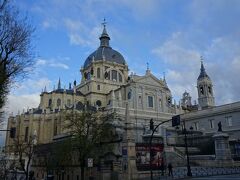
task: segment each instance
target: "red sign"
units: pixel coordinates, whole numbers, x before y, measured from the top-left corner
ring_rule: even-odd
[[[149,170],[150,168],[150,147],[148,143],[136,143],[136,148],[135,146],[136,152],[136,165],[138,170]],[[164,163],[163,160],[163,144],[157,143],[159,144],[152,144],[151,148],[152,156],[152,169],[156,169],[155,170],[163,168]]]

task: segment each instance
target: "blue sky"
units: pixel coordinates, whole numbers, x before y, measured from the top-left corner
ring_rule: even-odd
[[[36,29],[32,40],[36,62],[34,70],[27,79],[15,85],[8,99],[7,111],[16,113],[25,109],[38,106],[40,93],[46,84],[48,90],[52,90],[60,77],[64,86],[76,79],[80,83],[80,69],[88,55],[99,46],[99,36],[103,30],[101,24],[105,16],[107,23],[107,29],[111,38],[110,45],[124,56],[129,66],[131,72],[144,75],[147,61],[152,72],[156,77],[161,78],[165,71],[167,82],[174,98],[178,101],[185,90],[192,95],[193,99],[197,99],[196,82],[200,69],[200,56],[204,57],[205,67],[213,82],[217,105],[240,100],[240,84],[238,78],[240,74],[240,26],[239,22],[240,12],[240,0],[234,0],[155,0],[46,0],[42,1],[28,0],[15,0],[15,5],[21,12],[29,17],[29,21]]]

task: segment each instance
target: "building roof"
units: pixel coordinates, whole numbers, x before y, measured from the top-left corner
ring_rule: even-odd
[[[99,39],[100,39],[100,45],[98,49],[89,55],[85,61],[84,66],[84,68],[88,67],[93,61],[99,61],[104,60],[110,62],[114,62],[116,63],[125,65],[126,63],[124,57],[117,51],[113,49],[109,46],[109,42],[110,38],[106,30],[106,28],[104,24],[104,28],[102,33]]]
[[[198,77],[198,80],[205,78],[211,79],[210,78],[207,74],[204,67],[202,60],[201,62],[201,66],[200,73]]]

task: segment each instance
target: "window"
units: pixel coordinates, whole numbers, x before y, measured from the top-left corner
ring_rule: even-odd
[[[119,72],[118,76],[119,74],[119,82],[122,82],[122,76]]]
[[[70,106],[71,104],[71,100],[69,98],[67,101],[67,106]]]
[[[97,100],[96,103],[97,106],[100,107],[101,107],[101,103],[102,104],[100,100]]]
[[[153,107],[153,96],[148,96],[148,107]]]
[[[100,78],[101,77],[100,72],[100,68],[97,68],[97,78]]]
[[[171,97],[168,97],[167,100],[168,104],[170,105],[172,101]]]
[[[54,136],[58,135],[57,134],[57,124],[55,124],[54,131]]]
[[[213,129],[214,127],[214,121],[215,120],[211,119],[209,121],[210,128]]]
[[[130,88],[130,91],[128,93],[128,99],[131,99],[132,93]]]
[[[106,71],[104,75],[105,79],[109,79],[109,73],[107,72]]]
[[[100,90],[100,85],[97,85],[97,90]]]
[[[209,94],[212,94],[212,89],[210,85],[208,88]]]
[[[204,95],[204,91],[203,87],[200,87],[200,92],[203,96]]]
[[[200,129],[199,128],[199,123],[198,122],[194,122],[195,131],[196,130]]]
[[[228,126],[232,126],[232,116],[226,116],[225,119],[226,119],[226,123]]]
[[[87,75],[87,80],[90,80],[91,76],[90,72],[88,72]]]
[[[117,71],[116,70],[112,70],[112,79],[113,81],[117,81]]]
[[[24,139],[26,143],[28,140],[29,127],[25,127],[25,134]]]
[[[49,99],[48,103],[48,107],[51,107],[52,103],[52,99]]]
[[[142,97],[140,96],[139,95],[138,100],[139,104],[142,104]]]
[[[159,107],[163,106],[162,105],[162,101],[160,97],[159,99]]]
[[[61,100],[59,99],[57,99],[57,107],[60,107],[61,105]]]

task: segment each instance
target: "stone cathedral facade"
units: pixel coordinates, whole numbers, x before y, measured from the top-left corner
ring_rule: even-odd
[[[172,99],[172,95],[165,79],[159,79],[152,74],[148,67],[144,76],[140,76],[135,74],[129,74],[129,69],[126,61],[122,55],[110,46],[110,38],[104,25],[103,31],[99,39],[100,43],[99,47],[87,57],[81,69],[81,80],[80,84],[74,83],[67,88],[62,88],[60,78],[58,83],[57,88],[49,92],[45,90],[40,94],[40,105],[36,108],[30,109],[26,112],[18,115],[9,117],[8,125],[8,129],[15,127],[17,136],[23,136],[27,139],[34,134],[36,137],[36,144],[46,144],[51,143],[66,136],[68,131],[62,127],[64,119],[61,118],[61,111],[74,108],[81,111],[87,105],[107,111],[115,110],[120,118],[112,121],[119,136],[124,136],[126,119],[132,124],[133,130],[132,134],[135,142],[140,143],[144,141],[144,137],[149,133],[149,122],[152,118],[155,124],[171,119],[173,115],[189,112],[191,113],[185,116],[191,116],[187,125],[188,127],[193,126],[195,122],[193,122],[196,112],[208,112],[209,108],[215,108],[214,94],[212,82],[205,70],[203,63],[201,65],[200,75],[197,80],[198,99],[199,105],[192,105],[189,93],[185,92],[181,103],[177,104]],[[165,138],[166,129],[171,129],[171,122],[159,127],[157,134],[163,137],[165,145],[167,140]],[[114,156],[122,156],[122,145],[120,142],[114,151]],[[7,132],[6,141],[6,148],[13,144],[12,140]],[[125,118],[126,104],[128,104],[129,114],[129,118]],[[38,179],[45,176],[44,171],[39,170]],[[76,169],[71,171],[74,176],[78,176],[78,171]],[[199,124],[195,124],[196,130],[200,130]]]

